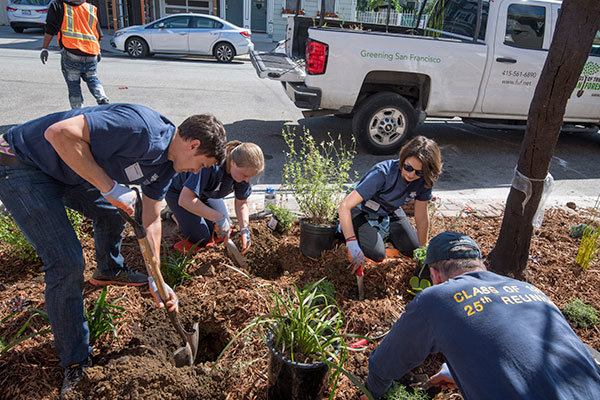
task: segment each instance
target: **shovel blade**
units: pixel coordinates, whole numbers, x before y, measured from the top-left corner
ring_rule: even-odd
[[[199,325],[196,321],[193,326],[193,332],[185,332],[186,340],[185,346],[178,349],[174,352],[174,356],[175,362],[176,367],[190,366],[194,365],[197,354],[198,347],[199,341]]]

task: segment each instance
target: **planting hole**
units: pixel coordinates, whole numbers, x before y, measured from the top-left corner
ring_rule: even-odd
[[[229,341],[227,332],[222,327],[212,323],[201,323],[199,327],[199,339],[198,350],[195,363],[212,362],[216,361],[218,356],[225,347]]]

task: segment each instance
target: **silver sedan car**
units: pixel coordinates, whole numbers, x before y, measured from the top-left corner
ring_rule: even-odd
[[[132,57],[138,58],[148,56],[154,53],[166,53],[212,55],[220,62],[231,62],[235,56],[249,53],[255,48],[251,40],[251,30],[241,28],[214,16],[188,13],[170,15],[145,25],[127,27],[116,31],[110,44],[117,49],[126,52]]]

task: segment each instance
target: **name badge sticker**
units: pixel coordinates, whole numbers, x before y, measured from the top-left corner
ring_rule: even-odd
[[[139,179],[143,177],[143,173],[138,163],[137,162],[125,168],[125,174],[126,174],[129,181],[132,182]]]
[[[374,211],[378,211],[380,207],[380,204],[372,200],[368,200],[365,204],[366,207]]]

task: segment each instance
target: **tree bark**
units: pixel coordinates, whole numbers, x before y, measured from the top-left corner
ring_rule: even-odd
[[[525,199],[525,194],[511,187],[507,200],[501,228],[496,245],[487,258],[488,268],[498,273],[519,278],[523,276],[527,263],[533,229],[532,221],[541,198],[543,187],[543,179],[548,175],[549,167],[562,126],[567,102],[573,92],[585,63],[589,56],[593,39],[600,26],[600,0],[564,0],[560,12],[551,46],[530,106],[526,129],[517,166],[518,171],[525,176],[536,181],[531,182],[531,197],[523,208],[522,203]]]

